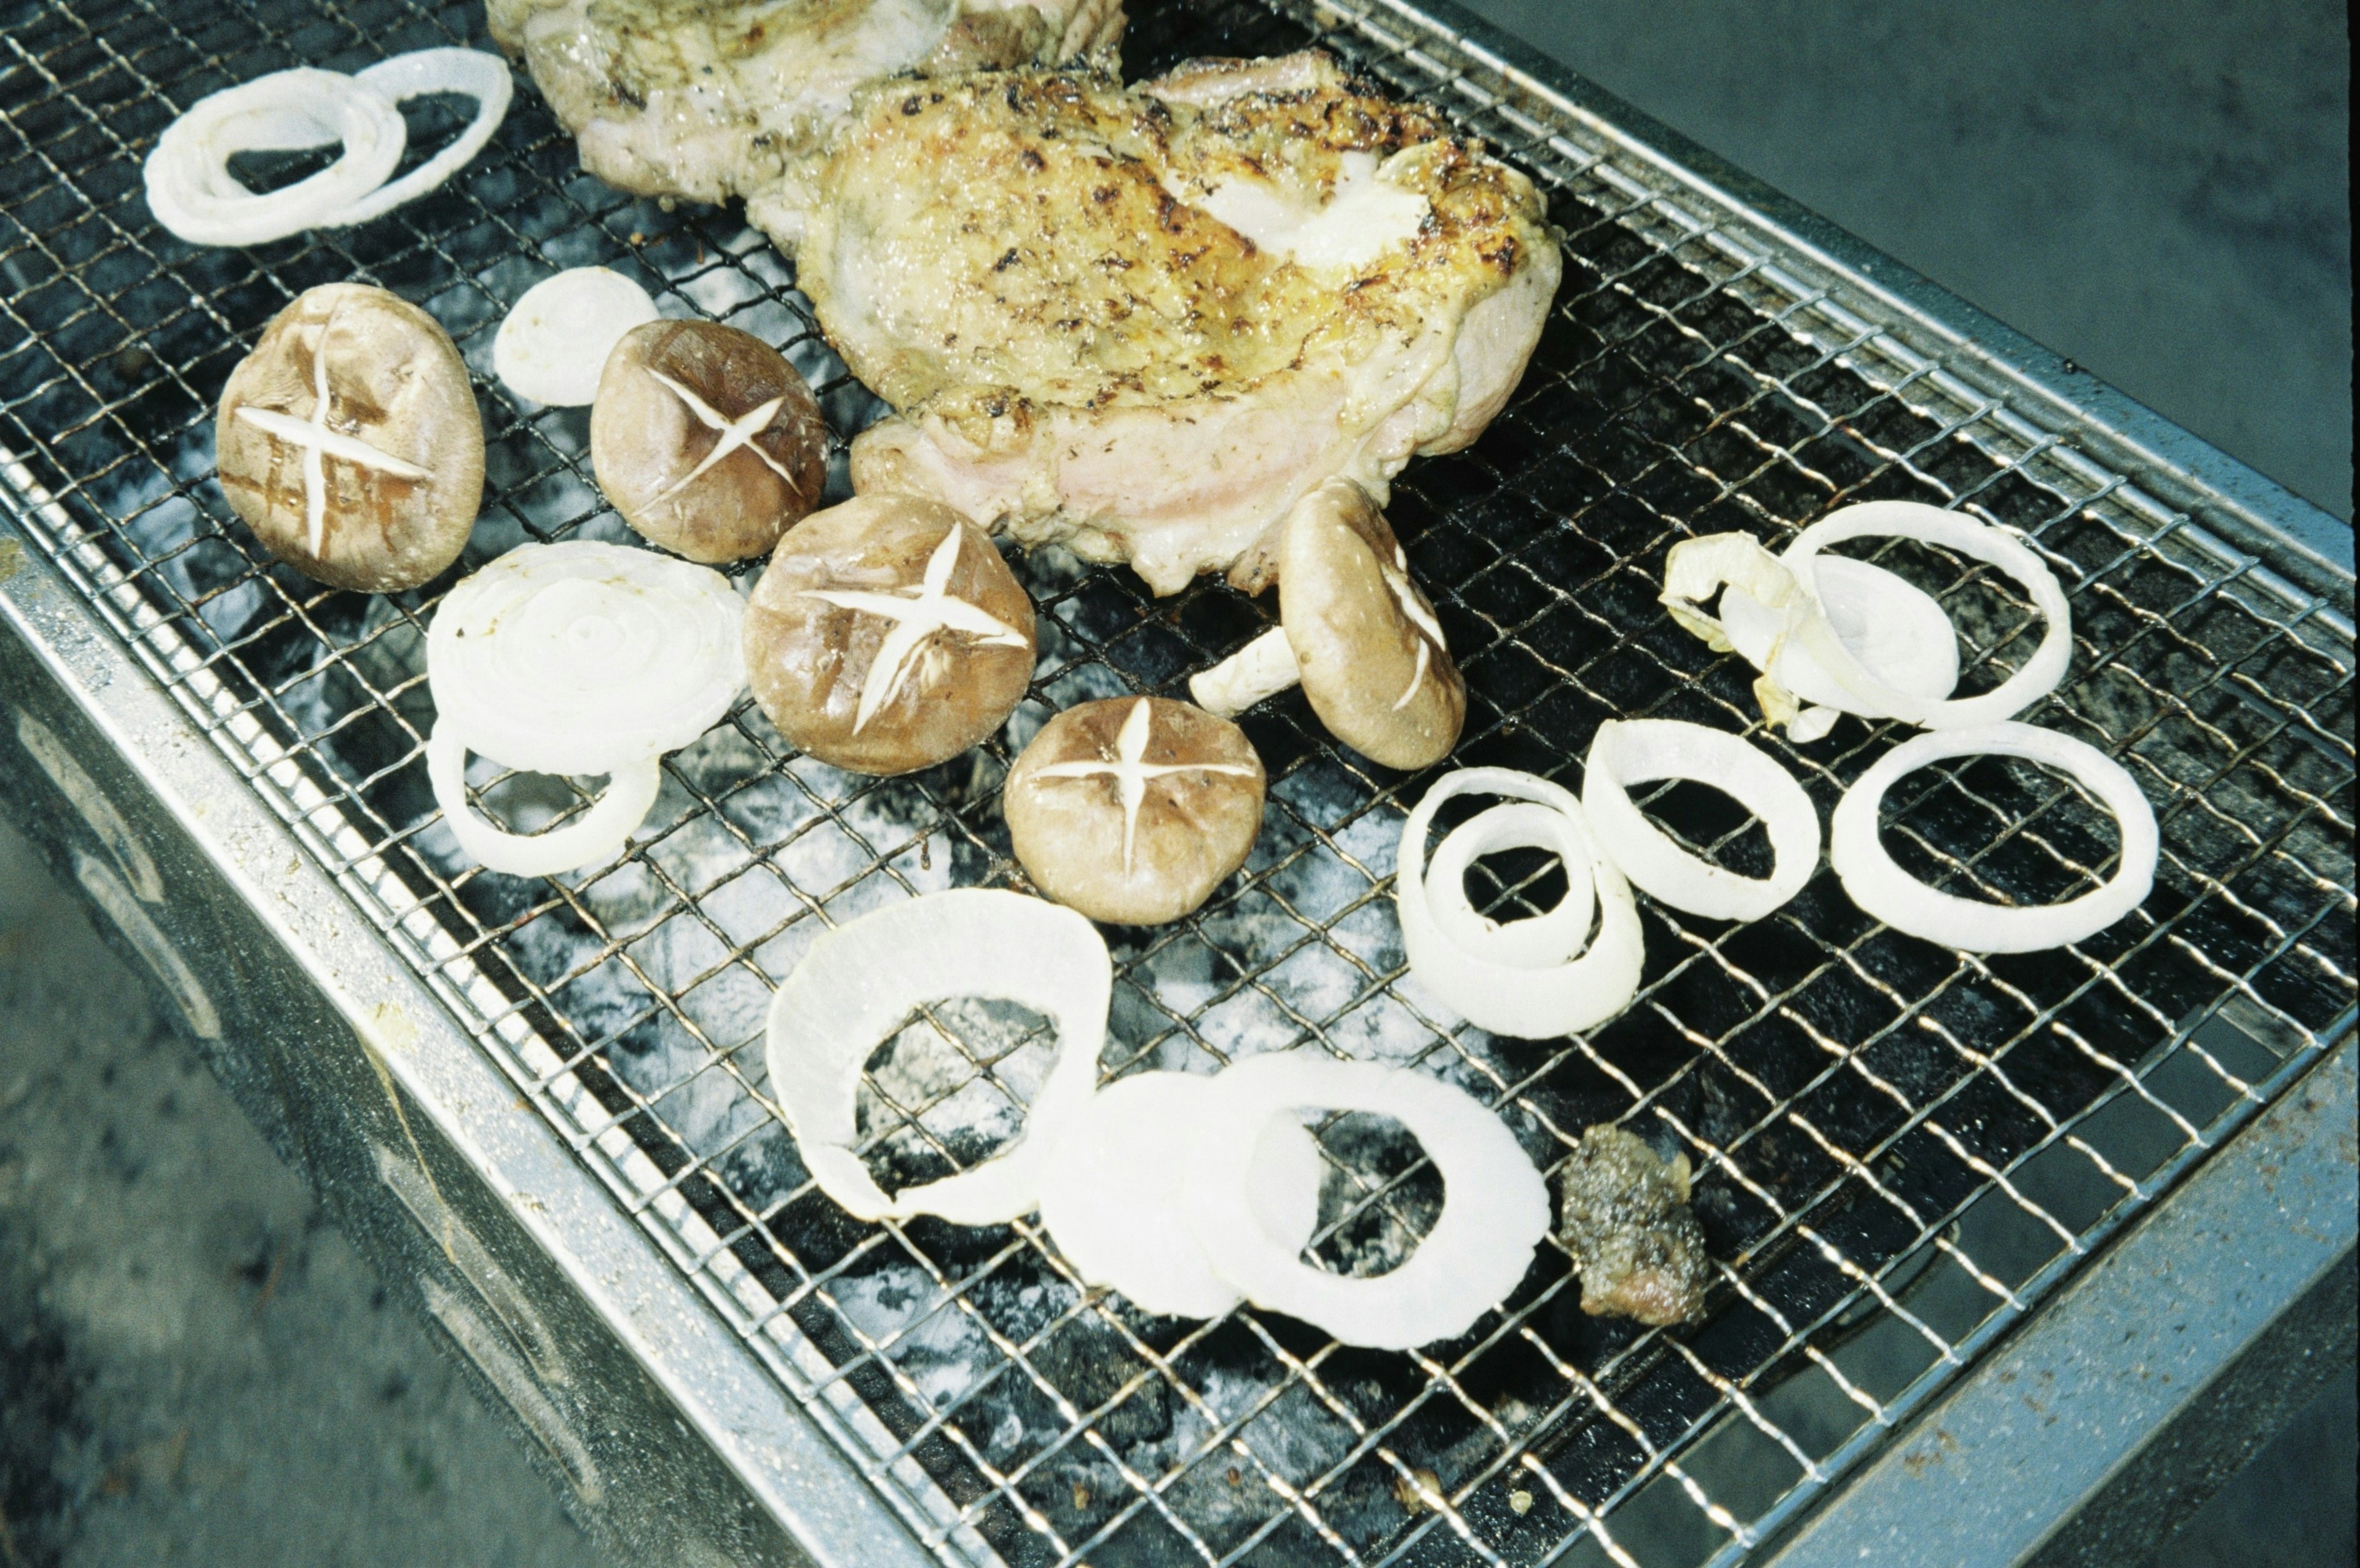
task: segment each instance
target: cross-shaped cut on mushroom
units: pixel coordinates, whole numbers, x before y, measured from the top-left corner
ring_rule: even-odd
[[[1260,832],[1264,789],[1264,770],[1250,742],[1236,725],[1184,702],[1144,697],[1110,699],[1079,705],[1054,717],[1023,750],[1003,787],[1003,811],[1016,857],[1044,893],[1096,919],[1130,925],[1173,920],[1198,907],[1243,860]]]
[[[757,556],[770,550],[816,505],[825,476],[827,427],[803,377],[774,347],[740,330],[704,321],[657,320],[625,332],[606,356],[591,410],[591,456],[600,487],[634,528],[661,547],[707,564]]]
[[[959,552],[964,530],[953,526],[929,558],[923,579],[912,596],[841,590],[805,590],[803,596],[858,613],[882,616],[895,623],[876,653],[865,680],[853,727],[857,735],[881,707],[896,696],[912,658],[928,638],[942,631],[958,632],[990,645],[1028,648],[1032,639],[978,607],[950,593],[948,586]]]
[[[1138,818],[1150,781],[1170,775],[1186,773],[1210,773],[1251,778],[1261,770],[1241,765],[1209,762],[1189,762],[1159,765],[1143,762],[1152,730],[1152,704],[1142,697],[1134,702],[1118,735],[1112,758],[1046,764],[1038,770],[1038,777],[1052,779],[1079,779],[1104,775],[1114,779],[1117,797],[1124,816],[1123,866],[1126,875],[1132,871]]]
[[[1232,715],[1298,681],[1315,711],[1332,734],[1377,762],[1403,769],[1429,766],[1448,755],[1464,721],[1465,691],[1434,610],[1408,576],[1406,553],[1367,494],[1350,480],[1335,479],[1306,495],[1290,513],[1275,544],[1282,623],[1190,682],[1191,693],[1212,713]]]
[[[287,413],[247,405],[237,408],[235,417],[300,450],[306,508],[306,548],[313,556],[321,553],[324,539],[327,495],[324,460],[331,456],[410,480],[432,480],[432,472],[381,451],[358,437],[331,429],[333,402],[328,370],[329,339],[336,322],[337,306],[319,328],[312,351],[312,411],[301,420]]]
[[[980,530],[942,504],[897,495],[862,496],[810,516],[780,543],[749,603],[746,637],[747,675],[762,709],[792,744],[828,765],[875,774],[895,774],[934,765],[967,749],[999,728],[1030,686],[1035,658],[1032,606],[1008,565]]]
[[[463,550],[482,501],[483,430],[464,365],[441,326],[426,313],[380,288],[334,283],[307,290],[269,322],[253,352],[234,368],[223,390],[214,428],[219,480],[233,506],[272,552],[323,583],[361,592],[394,592],[425,583],[446,568]]]

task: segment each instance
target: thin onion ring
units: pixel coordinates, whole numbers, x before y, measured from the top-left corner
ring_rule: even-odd
[[[414,98],[446,92],[475,99],[477,111],[457,138],[414,169],[324,219],[324,226],[348,226],[368,222],[433,190],[462,169],[487,143],[503,120],[514,93],[510,70],[501,57],[484,51],[460,48],[432,48],[408,52],[374,64],[353,75],[359,86],[376,91],[397,105]]]
[[[2159,832],[2152,806],[2122,766],[2084,742],[2035,726],[2009,722],[1977,728],[1917,735],[1879,759],[1841,796],[1831,822],[1830,858],[1846,891],[1862,909],[1896,931],[1970,953],[2025,953],[2067,945],[2096,933],[2143,903],[2151,889],[2159,853]],[[1881,842],[1878,826],[1883,798],[1892,783],[1913,770],[1942,758],[1993,754],[2018,757],[2070,772],[2115,815],[2121,833],[2120,863],[2114,876],[2099,888],[2058,905],[2025,907],[1997,905],[1940,892],[1907,875],[1891,858]]]
[[[1206,1135],[1193,1150],[1186,1196],[1189,1227],[1217,1273],[1254,1305],[1301,1318],[1349,1345],[1403,1350],[1459,1335],[1521,1283],[1549,1219],[1546,1184],[1504,1122],[1463,1091],[1423,1074],[1297,1051],[1259,1056],[1230,1067],[1211,1080],[1221,1103],[1206,1117]],[[1249,1180],[1259,1135],[1270,1118],[1300,1107],[1365,1112],[1393,1117],[1415,1136],[1442,1178],[1445,1204],[1433,1227],[1405,1262],[1381,1277],[1348,1278],[1316,1269],[1255,1219]]]
[[[1821,556],[1814,562],[1813,586],[1820,604],[1862,664],[1881,681],[1928,701],[1949,697],[1958,679],[1958,640],[1952,623],[1937,601],[1899,575],[1874,564],[1842,556]],[[1722,594],[1720,624],[1737,651],[1761,670],[1784,627],[1784,616],[1752,599],[1743,588],[1732,586]],[[1787,639],[1780,651],[1775,677],[1802,702],[1849,712],[1849,695],[1798,641]]]
[[[1466,893],[1465,873],[1480,857],[1509,847],[1552,850],[1565,866],[1576,866],[1590,848],[1556,807],[1529,801],[1513,801],[1487,809],[1447,835],[1422,873],[1427,904],[1440,935],[1460,949],[1496,963],[1521,969],[1544,969],[1564,964],[1580,953],[1589,938],[1596,908],[1595,878],[1568,873],[1566,893],[1557,904],[1540,915],[1497,923],[1475,910]]]
[[[1086,1284],[1116,1289],[1142,1311],[1209,1319],[1236,1306],[1240,1295],[1213,1271],[1187,1226],[1185,1193],[1193,1146],[1203,1134],[1205,1119],[1221,1101],[1209,1076],[1173,1072],[1138,1073],[1098,1090],[1054,1146],[1041,1182],[1041,1224]],[[1316,1231],[1323,1167],[1317,1145],[1306,1130],[1288,1116],[1268,1117],[1249,1162],[1248,1201],[1252,1218],[1282,1247],[1299,1253]]]
[[[1807,593],[1812,593],[1815,558],[1823,547],[1863,537],[1901,537],[1938,545],[2000,568],[2025,588],[2046,622],[2043,638],[2030,659],[1998,687],[1977,696],[1930,701],[1887,684],[1862,665],[1822,613],[1807,617],[1800,628],[1803,645],[1863,712],[1942,730],[1975,728],[2010,719],[2055,690],[2069,669],[2071,653],[2070,608],[2052,572],[2029,548],[2005,530],[1951,511],[1913,502],[1880,501],[1844,507],[1801,533],[1781,557]]]
[[[1536,776],[1502,768],[1470,768],[1444,776],[1407,816],[1397,860],[1396,899],[1407,957],[1416,979],[1462,1016],[1493,1034],[1543,1040],[1594,1027],[1619,1013],[1633,998],[1644,966],[1644,937],[1629,885],[1612,862],[1598,855],[1579,803],[1568,790]],[[1579,850],[1578,857],[1561,856],[1568,884],[1584,876],[1594,878],[1600,917],[1598,931],[1579,957],[1554,968],[1519,968],[1460,948],[1446,938],[1434,914],[1424,874],[1426,838],[1437,808],[1448,800],[1465,793],[1487,793],[1548,805],[1568,820],[1558,842]]]
[[[167,126],[142,167],[149,209],[165,228],[188,243],[210,245],[249,245],[277,240],[330,221],[333,213],[366,197],[385,182],[399,163],[408,137],[401,115],[383,93],[339,72],[301,68],[272,73],[206,96]],[[341,140],[344,151],[326,168],[277,191],[255,193],[229,174],[226,158],[235,151],[320,145]]]
[[[1670,907],[1711,919],[1750,921],[1765,918],[1799,893],[1817,868],[1820,844],[1818,813],[1799,783],[1774,759],[1735,735],[1677,721],[1639,720],[1601,723],[1586,759],[1582,800],[1597,839],[1614,864],[1638,887]],[[1768,878],[1748,877],[1703,861],[1675,843],[1632,803],[1625,786],[1668,778],[1703,783],[1735,799],[1764,823],[1775,862]]]
[[[453,725],[439,722],[431,733],[426,748],[430,781],[445,822],[465,853],[491,870],[519,877],[550,877],[598,865],[618,855],[654,804],[661,784],[660,761],[653,757],[617,766],[593,807],[578,820],[540,834],[516,834],[496,828],[476,814],[466,800],[464,774],[467,746]]]
[[[1006,1223],[1036,1207],[1049,1156],[1092,1096],[1111,996],[1112,966],[1104,942],[1087,919],[1067,909],[1011,891],[969,888],[926,895],[869,912],[817,939],[775,995],[768,1016],[767,1051],[770,1091],[817,1185],[847,1212],[866,1221],[931,1214],[962,1225]],[[888,1196],[857,1155],[857,1099],[863,1063],[888,1034],[921,1005],[968,996],[1009,999],[1049,1017],[1056,1029],[1055,1053],[1017,1141],[970,1170]]]

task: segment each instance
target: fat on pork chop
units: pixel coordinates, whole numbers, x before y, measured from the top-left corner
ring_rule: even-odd
[[[509,54],[521,56],[558,119],[576,136],[582,168],[621,191],[715,203],[745,197],[749,217],[792,254],[811,200],[810,177],[828,132],[848,113],[854,92],[865,83],[909,72],[934,75],[1018,65],[1051,64],[1113,48],[1124,24],[1120,0],[487,0],[492,38]]]
[[[897,410],[853,445],[855,487],[933,497],[1031,546],[1059,540],[1091,561],[1127,561],[1160,593],[1220,569],[1251,593],[1267,585],[1274,567],[1267,540],[1298,498],[1332,476],[1350,477],[1379,500],[1411,455],[1452,451],[1473,440],[1507,400],[1535,343],[1561,275],[1557,244],[1532,183],[1419,106],[1382,98],[1319,51],[1262,61],[1198,61],[1131,89],[1088,71],[1025,70],[863,88],[821,171],[798,272],[829,337],[854,372]]]

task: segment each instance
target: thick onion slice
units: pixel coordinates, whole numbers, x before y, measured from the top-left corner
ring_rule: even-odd
[[[166,127],[142,168],[148,205],[162,226],[191,245],[247,245],[276,240],[334,220],[333,215],[377,190],[398,167],[406,145],[406,127],[395,105],[384,93],[339,72],[302,68],[273,73],[207,96]],[[226,168],[231,154],[247,150],[286,150],[341,141],[344,150],[330,166],[279,190],[257,194],[236,180]]]
[[[2159,851],[2159,830],[2151,805],[2122,766],[2084,742],[2050,731],[2014,722],[1917,735],[1884,756],[1846,791],[1832,815],[1830,856],[1846,891],[1863,910],[1897,931],[1970,953],[2023,953],[2067,945],[2103,930],[2142,903],[2151,889]],[[2100,888],[2058,905],[2025,907],[1997,905],[1934,890],[1900,869],[1880,841],[1879,818],[1883,798],[1895,780],[1929,763],[1948,757],[1991,754],[2014,756],[2067,771],[2092,791],[2116,818],[2121,833],[2120,861],[2114,875]]]
[[[927,895],[872,911],[818,939],[774,996],[768,1019],[767,1051],[770,1088],[806,1165],[823,1191],[854,1216],[868,1220],[930,1214],[960,1225],[1011,1222],[1038,1205],[1049,1158],[1091,1100],[1111,996],[1111,964],[1104,942],[1087,919],[1061,906],[1000,889],[963,889]],[[857,1097],[864,1062],[888,1036],[922,1005],[965,997],[1008,999],[1047,1016],[1056,1030],[1054,1054],[1017,1141],[969,1171],[888,1196],[855,1152]]]
[[[1396,897],[1407,957],[1416,979],[1465,1018],[1494,1034],[1544,1040],[1592,1027],[1618,1014],[1634,996],[1644,964],[1644,939],[1633,895],[1620,870],[1598,854],[1580,803],[1562,788],[1529,774],[1502,768],[1473,768],[1450,774],[1437,782],[1407,818],[1398,856]],[[1434,886],[1426,876],[1425,841],[1438,807],[1451,798],[1467,793],[1502,796],[1546,807],[1553,821],[1520,813],[1502,820],[1487,811],[1455,830],[1437,853],[1437,864],[1463,868],[1481,852],[1513,846],[1545,848],[1559,855],[1568,887],[1591,880],[1600,920],[1597,932],[1577,957],[1535,966],[1535,960],[1558,947],[1564,927],[1546,924],[1529,940],[1514,933],[1515,921],[1490,941],[1465,944],[1453,940],[1440,909],[1464,902],[1463,882],[1448,890]]]
[[[1190,1163],[1185,1200],[1189,1225],[1217,1274],[1255,1305],[1308,1321],[1347,1345],[1402,1350],[1461,1334],[1521,1282],[1549,1219],[1545,1182],[1503,1121],[1465,1092],[1423,1074],[1366,1063],[1348,1063],[1302,1050],[1251,1058],[1210,1080],[1218,1094]],[[1252,1176],[1261,1133],[1272,1117],[1300,1110],[1360,1112],[1392,1117],[1413,1133],[1442,1177],[1445,1204],[1432,1229],[1406,1261],[1384,1275],[1359,1279],[1331,1274],[1303,1260],[1300,1249],[1256,1218]]]
[[[659,317],[655,303],[638,283],[604,267],[584,267],[560,272],[530,288],[503,320],[493,340],[493,364],[497,377],[519,396],[548,406],[586,406],[594,402],[606,358],[624,334]]]
[[[1239,1294],[1213,1272],[1186,1222],[1184,1196],[1193,1149],[1215,1107],[1225,1105],[1209,1077],[1169,1071],[1134,1074],[1098,1092],[1053,1149],[1043,1175],[1040,1208],[1043,1225],[1086,1283],[1114,1289],[1148,1312],[1204,1318],[1218,1316],[1238,1303]],[[1316,1144],[1298,1121],[1284,1116],[1266,1117],[1248,1162],[1247,1202],[1253,1221],[1284,1248],[1299,1254],[1316,1228],[1323,1166]]]
[[[435,189],[464,167],[487,143],[503,120],[513,94],[513,79],[507,64],[497,54],[461,48],[432,48],[396,56],[356,72],[352,79],[363,88],[374,90],[396,105],[421,96],[448,93],[473,98],[478,106],[474,116],[456,139],[413,169],[336,212],[324,222],[334,227],[366,223]]]
[[[586,540],[515,548],[454,587],[440,605],[428,632],[428,677],[442,724],[453,725],[468,747],[509,768],[555,774],[603,774],[689,745],[727,713],[743,686],[742,601],[720,572],[644,550]]]
[[[1819,601],[1845,647],[1877,680],[1930,702],[1950,696],[1960,672],[1955,627],[1936,600],[1898,575],[1871,563],[1836,555],[1819,558],[1813,579]],[[1752,598],[1741,588],[1730,587],[1721,598],[1721,625],[1738,653],[1764,670],[1785,618]],[[1850,698],[1801,643],[1789,639],[1782,648],[1774,676],[1801,702],[1843,712]]]
[[[1738,608],[1739,629],[1765,644],[1757,664],[1767,670],[1754,685],[1766,720],[1806,740],[1826,733],[1829,719],[1806,713],[1786,683],[1788,648],[1798,650],[1832,683],[1840,702],[1824,705],[1874,718],[1893,718],[1935,729],[1972,728],[2010,718],[2055,689],[2070,661],[2070,613],[2062,590],[2044,562],[2014,535],[1961,514],[1915,503],[1873,502],[1842,508],[1800,534],[1781,557],[1772,557],[1751,535],[1725,533],[1681,542],[1667,556],[1663,603],[1679,623],[1720,651],[1736,650],[1735,631],[1701,606],[1722,589],[1751,602]],[[1946,548],[1997,566],[2023,586],[2045,621],[2043,640],[2025,666],[1993,691],[1968,698],[1927,696],[1924,685],[1874,670],[1848,645],[1821,594],[1819,552],[1830,545],[1862,537],[1907,537]]]
[[[616,767],[606,787],[591,809],[576,821],[541,833],[524,836],[496,828],[475,814],[466,799],[464,778],[466,746],[453,724],[440,723],[433,729],[426,747],[430,781],[447,824],[464,852],[489,869],[518,877],[549,877],[598,865],[617,855],[652,807],[660,790],[662,773],[655,757]]]
[[[1665,904],[1709,919],[1756,920],[1775,911],[1802,888],[1817,867],[1820,844],[1818,815],[1802,786],[1771,757],[1735,735],[1681,721],[1608,721],[1601,725],[1586,759],[1582,802],[1599,843],[1630,881]],[[1632,803],[1625,786],[1668,779],[1698,781],[1731,796],[1764,822],[1775,860],[1768,878],[1747,877],[1701,860],[1676,844]]]

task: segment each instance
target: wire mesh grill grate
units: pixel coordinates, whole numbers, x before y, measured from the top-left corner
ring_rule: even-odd
[[[1520,1043],[1454,1025],[1405,984],[1389,883],[1404,803],[1424,787],[1329,746],[1297,697],[1248,721],[1273,779],[1268,826],[1244,873],[1194,919],[1156,931],[1115,931],[1118,996],[1104,1070],[1196,1069],[1294,1043],[1433,1071],[1493,1103],[1547,1168],[1589,1123],[1618,1119],[1690,1159],[1721,1277],[1706,1321],[1672,1334],[1585,1318],[1562,1252],[1545,1246],[1520,1290],[1462,1340],[1406,1356],[1347,1350],[1282,1317],[1161,1320],[1079,1288],[1034,1227],[856,1225],[814,1191],[764,1096],[759,1031],[770,988],[825,926],[912,891],[1012,879],[996,789],[1014,748],[1055,708],[1130,691],[1166,692],[1262,627],[1264,611],[1214,584],[1155,602],[1133,578],[1047,553],[1014,562],[1043,612],[1040,679],[1005,736],[912,779],[866,781],[792,755],[750,705],[667,765],[663,797],[625,862],[550,884],[466,869],[424,784],[422,626],[449,581],[380,599],[323,591],[270,561],[234,519],[213,477],[210,402],[266,319],[304,286],[361,277],[426,306],[452,332],[480,384],[490,499],[464,569],[528,539],[628,537],[590,481],[585,409],[520,414],[488,378],[490,332],[516,295],[553,267],[600,262],[639,277],[670,311],[726,319],[785,346],[845,436],[876,409],[820,340],[786,264],[731,212],[632,202],[587,178],[529,85],[486,153],[438,194],[366,226],[245,251],[192,250],[158,231],[137,195],[138,160],[171,115],[213,89],[299,61],[350,69],[406,48],[482,39],[481,12],[464,5],[0,1],[0,444],[26,526],[474,1031],[504,1070],[925,1541],[952,1563],[1688,1563],[1738,1561],[2350,1027],[2353,1001],[2351,608],[2296,593],[1961,372],[1748,221],[1401,9],[1371,0],[1136,4],[1125,64],[1134,77],[1192,54],[1278,52],[1316,38],[1399,89],[1435,100],[1539,179],[1568,236],[1568,283],[1518,398],[1470,452],[1412,466],[1389,507],[1469,677],[1469,735],[1455,761],[1565,774],[1603,717],[1648,713],[1749,730],[1748,671],[1675,629],[1654,604],[1664,552],[1681,537],[1740,527],[1778,540],[1838,504],[1877,496],[1936,501],[2022,529],[2067,585],[2077,621],[2072,677],[2027,717],[2120,757],[2158,807],[2164,862],[2145,909],[2074,950],[1977,961],[1896,936],[1857,913],[1825,870],[1776,918],[1735,929],[1643,903],[1650,956],[1639,1003],[1587,1038]],[[2049,773],[1992,758],[1925,770],[1893,792],[1887,843],[1920,876],[2000,899],[2050,900],[2102,877],[2116,840],[2101,809]],[[863,1108],[879,1160],[908,1179],[972,1158],[1011,1129],[1046,1044],[1022,1014],[970,1005],[932,1009],[875,1062]],[[1400,1256],[1441,1197],[1431,1171],[1383,1124],[1328,1123],[1321,1257],[1364,1271]],[[2007,583],[1940,553],[1897,546],[1878,559],[1939,593],[1961,626],[1968,686],[1994,684],[2038,640],[2037,617]],[[1767,855],[1758,831],[1708,791],[1676,786],[1647,804],[1694,846],[1749,872]],[[1825,810],[1896,736],[1852,722],[1808,749],[1756,732]],[[484,809],[528,827],[582,808],[580,789],[476,769]],[[1547,871],[1507,864],[1491,897],[1547,902]],[[412,106],[414,145],[449,136],[433,104]]]

